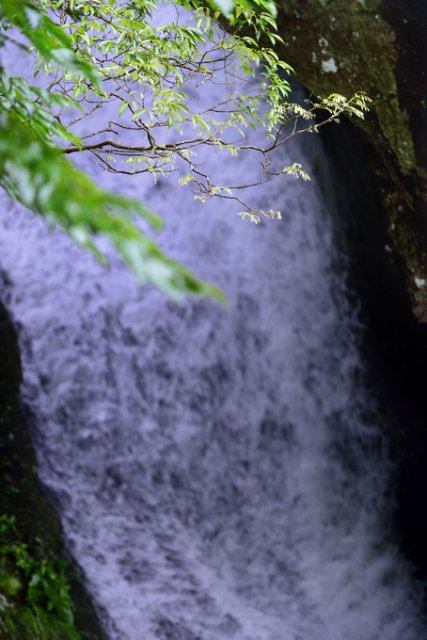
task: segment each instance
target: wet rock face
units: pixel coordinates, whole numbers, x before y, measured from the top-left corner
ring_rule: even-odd
[[[282,52],[285,59],[293,65],[299,78],[309,91],[317,95],[326,95],[333,91],[348,95],[363,89],[373,100],[371,111],[365,121],[359,123],[371,147],[369,163],[377,178],[381,191],[383,205],[387,211],[390,246],[403,260],[407,288],[415,317],[422,322],[427,321],[427,202],[425,180],[427,174],[426,113],[425,103],[426,85],[424,71],[427,67],[423,36],[427,8],[421,1],[381,0],[283,0],[279,22],[286,44]],[[347,160],[351,164],[351,153]]]
[[[414,146],[416,166],[416,170],[409,185],[414,201],[415,227],[420,243],[421,255],[424,271],[426,267],[427,237],[427,83],[427,50],[425,46],[425,30],[427,23],[427,4],[421,0],[382,0],[380,9],[382,14],[394,31],[396,39],[396,49],[398,53],[396,69],[396,76],[399,100],[401,106],[408,115]],[[418,289],[425,289],[426,283],[418,283]],[[418,290],[418,299],[422,299],[421,292]]]
[[[32,443],[26,427],[26,420],[21,403],[19,390],[22,379],[20,355],[16,332],[5,308],[0,301],[0,637],[9,640],[45,640],[59,636],[65,640],[103,640],[104,636],[98,626],[97,618],[88,596],[77,577],[77,571],[66,565],[63,555],[62,532],[58,517],[47,500],[36,475],[36,462]],[[54,599],[53,592],[48,594],[47,600],[41,599],[35,609],[33,601],[28,596],[28,582],[42,570],[49,571],[56,588],[64,590],[64,605],[74,608],[74,620],[63,616],[64,611],[51,610],[50,605]],[[22,564],[25,560],[26,569],[22,571]]]
[[[427,104],[427,50],[425,46],[425,30],[427,22],[427,4],[421,0],[382,0],[380,9],[382,14],[394,31],[396,39],[396,47],[398,54],[398,59],[396,69],[396,75],[399,92],[399,101],[408,114],[412,132],[417,162],[423,167],[427,167],[427,132],[425,127]]]

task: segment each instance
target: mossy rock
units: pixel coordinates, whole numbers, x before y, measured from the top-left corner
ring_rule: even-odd
[[[369,115],[365,120],[354,123],[362,128],[364,137],[371,146],[371,167],[379,181],[383,204],[388,214],[390,244],[403,260],[408,291],[415,316],[421,321],[427,321],[427,193],[426,185],[427,167],[422,148],[413,132],[420,124],[420,117],[426,124],[424,114],[412,108],[423,97],[415,94],[418,89],[408,86],[402,79],[410,70],[416,51],[405,57],[405,39],[410,40],[416,17],[408,13],[408,17],[396,15],[397,10],[393,1],[367,0],[280,0],[279,27],[285,42],[281,54],[295,69],[297,77],[311,94],[325,96],[332,92],[342,93],[348,97],[357,91],[364,90],[373,101]],[[394,22],[403,26],[397,34]]]

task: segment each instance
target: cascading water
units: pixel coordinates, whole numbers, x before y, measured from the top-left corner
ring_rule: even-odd
[[[155,186],[99,175],[105,185],[137,194],[168,220],[161,244],[202,276],[219,284],[227,294],[227,305],[191,300],[179,305],[147,287],[141,289],[114,259],[108,273],[60,232],[48,232],[46,226],[3,198],[2,231],[0,241],[1,269],[8,274],[10,306],[19,328],[25,375],[22,395],[36,417],[34,432],[42,479],[55,495],[71,551],[84,570],[94,598],[110,616],[103,623],[111,640],[423,640],[427,635],[417,603],[417,589],[389,534],[387,491],[390,471],[383,425],[370,392],[364,386],[364,366],[358,351],[360,325],[346,298],[345,263],[334,248],[331,211],[326,210],[319,185],[280,180],[258,188],[251,195],[266,207],[280,208],[287,212],[283,221],[256,226],[243,222],[218,201],[200,205],[186,192],[160,180]],[[291,160],[302,160],[312,175],[324,174],[327,163],[318,140],[313,138],[290,149]],[[220,157],[223,176],[249,171],[244,163]],[[281,152],[281,162],[288,160],[289,147]]]

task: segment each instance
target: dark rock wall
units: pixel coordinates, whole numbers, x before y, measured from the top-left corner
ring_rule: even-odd
[[[397,54],[396,79],[400,108],[408,115],[415,155],[416,171],[408,176],[407,189],[412,194],[413,200],[414,227],[420,248],[420,254],[423,265],[424,273],[427,266],[427,50],[425,37],[427,26],[427,4],[422,0],[382,0],[380,7],[381,13],[393,30],[395,35],[395,46]]]
[[[37,479],[36,461],[23,410],[20,400],[19,389],[22,375],[17,335],[4,307],[0,302],[0,639],[5,640],[76,640],[80,638],[90,640],[102,640],[95,612],[81,582],[77,567],[65,560],[60,523]],[[40,590],[40,597],[30,597],[29,586],[34,575],[40,578],[46,576],[46,594]],[[71,596],[60,599],[55,596],[60,589]],[[74,620],[68,616],[68,607],[74,610]],[[52,602],[57,608],[51,611]]]
[[[358,122],[364,137],[371,145],[367,159],[378,180],[382,202],[387,214],[387,222],[391,248],[399,254],[404,270],[405,284],[415,317],[422,322],[427,321],[427,250],[426,147],[425,143],[426,119],[425,53],[423,39],[427,10],[421,2],[396,0],[282,0],[279,21],[285,42],[282,52],[284,58],[294,66],[298,78],[310,92],[316,95],[327,95],[331,92],[340,92],[348,97],[357,91],[364,90],[373,101],[370,112],[365,120]],[[344,161],[351,166],[353,161],[351,151]]]

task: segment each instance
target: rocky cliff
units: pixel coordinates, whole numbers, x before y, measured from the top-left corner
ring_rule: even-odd
[[[427,150],[426,140],[427,134],[427,94],[426,90],[427,52],[423,43],[424,32],[427,21],[427,5],[420,0],[282,0],[279,24],[285,40],[283,56],[294,68],[298,78],[312,95],[325,95],[336,91],[348,96],[359,90],[365,91],[373,101],[370,113],[360,124],[365,139],[369,144],[368,162],[377,179],[383,205],[387,213],[388,240],[385,250],[391,253],[395,252],[402,262],[407,290],[415,317],[421,322],[427,322]],[[346,163],[351,167],[353,160],[350,148]],[[356,192],[349,197],[358,198]]]

